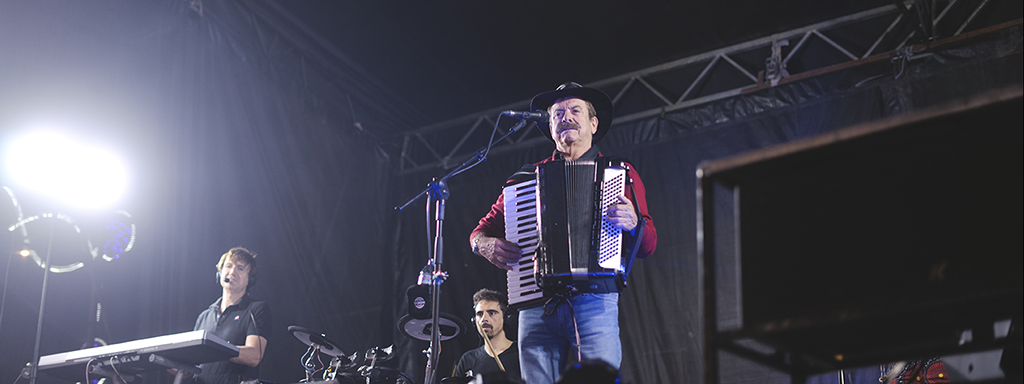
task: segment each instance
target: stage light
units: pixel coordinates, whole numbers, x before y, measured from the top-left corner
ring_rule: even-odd
[[[19,250],[19,255],[23,257],[28,257],[32,255],[32,251],[28,249],[24,249],[20,251]]]
[[[115,259],[119,259],[122,255],[132,250],[135,241],[136,231],[136,225],[131,222],[131,216],[127,211],[119,210],[115,212],[115,217],[108,218],[104,227],[104,236],[107,237],[102,247],[102,259],[106,261],[111,261]]]
[[[74,207],[86,209],[100,209],[109,207],[120,198],[127,186],[127,170],[123,163],[113,154],[97,146],[50,131],[38,131],[22,137],[14,141],[7,151],[6,162],[7,170],[13,180],[26,188]]]
[[[14,231],[20,229],[24,229],[29,225],[45,220],[56,220],[56,224],[63,225],[67,225],[74,234],[76,242],[81,240],[82,250],[81,255],[88,255],[91,253],[94,259],[96,256],[89,240],[83,237],[81,228],[75,223],[73,218],[65,214],[43,213],[44,214],[35,215],[28,217],[8,227],[8,231]],[[84,260],[75,260],[71,261],[66,264],[56,264],[51,262],[49,251],[44,255],[46,260],[30,248],[25,248],[36,264],[43,268],[47,265],[50,265],[49,271],[55,273],[65,273],[77,270],[85,266]],[[50,228],[51,232],[54,228],[51,224]]]

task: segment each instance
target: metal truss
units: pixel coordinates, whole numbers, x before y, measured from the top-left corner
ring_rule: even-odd
[[[942,36],[950,37],[960,35],[974,20],[990,0],[910,0],[861,12],[718,49],[588,84],[611,95],[616,109],[616,125],[677,110],[688,108],[801,79],[862,62],[888,60],[899,50],[916,41],[926,42]],[[403,135],[398,170],[401,175],[428,170],[447,169],[457,165],[486,143],[498,112],[509,109],[522,110],[529,107],[529,99],[410,131]],[[493,147],[491,155],[547,142],[532,125]]]

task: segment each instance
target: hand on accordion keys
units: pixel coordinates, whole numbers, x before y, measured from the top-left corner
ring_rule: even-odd
[[[485,236],[478,236],[474,245],[474,252],[485,258],[497,267],[510,271],[513,269],[512,265],[518,263],[521,256],[520,248],[514,243],[503,239]]]
[[[632,231],[638,224],[638,217],[636,216],[635,209],[632,202],[622,194],[618,196],[619,203],[608,207],[606,220],[614,226],[625,231]]]

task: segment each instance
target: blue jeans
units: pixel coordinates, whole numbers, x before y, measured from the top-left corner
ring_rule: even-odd
[[[545,307],[541,306],[520,310],[519,317],[518,342],[522,377],[527,384],[553,384],[570,361],[576,361],[577,346],[572,314],[574,313],[579,330],[580,342],[579,350],[583,360],[594,359],[601,359],[618,368],[622,357],[618,323],[618,292],[608,294],[580,294],[569,299],[572,305],[572,313],[569,305],[565,301],[561,301],[556,308],[554,303],[547,306],[549,312],[553,311],[552,315],[545,315]]]

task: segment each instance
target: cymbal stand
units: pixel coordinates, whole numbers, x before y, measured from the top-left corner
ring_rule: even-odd
[[[320,369],[315,369],[316,367],[315,363],[312,358],[317,357],[320,350],[320,345],[313,343],[315,344],[310,345],[306,353],[302,357],[302,363],[303,367],[306,372],[306,382],[310,382],[314,381],[314,375]]]
[[[425,373],[425,384],[434,384],[440,349],[439,308],[440,286],[448,276],[442,269],[443,253],[443,224],[445,212],[445,204],[450,195],[447,183],[448,179],[473,167],[486,160],[486,156],[494,142],[494,134],[497,130],[497,125],[501,115],[495,124],[489,143],[460,165],[441,178],[434,178],[425,189],[404,204],[395,208],[399,212],[423,196],[427,197],[426,206],[428,251],[430,256],[427,265],[419,274],[417,284],[422,285],[431,285],[431,339]],[[515,125],[497,141],[501,141],[526,125],[529,120],[522,120]],[[431,215],[431,205],[434,205],[434,215]],[[430,233],[433,226],[435,234]]]

